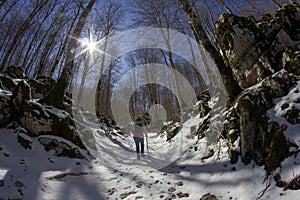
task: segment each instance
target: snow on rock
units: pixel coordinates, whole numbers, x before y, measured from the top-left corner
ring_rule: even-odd
[[[255,164],[245,165],[239,160],[236,165],[231,164],[227,154],[228,148],[226,141],[222,140],[208,147],[206,138],[200,139],[190,131],[192,127],[199,126],[199,115],[182,124],[181,130],[167,143],[166,138],[156,133],[149,133],[149,152],[138,161],[135,156],[133,139],[127,135],[116,134],[112,137],[108,137],[103,130],[93,127],[91,131],[95,140],[95,149],[91,152],[92,156],[81,152],[88,160],[60,157],[54,156],[52,151],[46,152],[39,141],[42,136],[38,138],[32,138],[31,143],[32,149],[25,149],[17,144],[17,135],[6,129],[0,129],[0,190],[1,198],[44,199],[42,200],[59,199],[165,199],[171,198],[194,199],[206,198],[209,194],[217,199],[255,199],[259,197],[261,192],[265,187],[265,170]],[[275,186],[275,182],[271,179],[271,184],[262,199],[277,199],[282,196],[287,199],[293,199],[295,192],[285,191]],[[291,177],[291,168],[296,172],[300,171],[299,163],[295,165],[295,158],[290,157],[282,163],[282,178],[288,181]],[[56,140],[63,141],[72,146],[68,141],[52,136]]]
[[[276,104],[275,109],[276,115],[279,116],[286,118],[289,123],[294,124],[300,123],[300,93],[299,95],[300,89],[300,81],[298,81],[298,84],[285,96]]]

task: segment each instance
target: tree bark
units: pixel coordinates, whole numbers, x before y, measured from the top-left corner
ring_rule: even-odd
[[[190,5],[187,0],[178,0],[181,4],[185,13],[192,30],[195,37],[196,41],[202,45],[209,54],[215,63],[220,73],[223,80],[224,86],[230,101],[234,100],[241,91],[240,87],[235,80],[232,74],[231,68],[226,65],[222,57],[217,50],[213,45],[211,42],[204,29],[200,19],[199,18],[193,10],[193,9]]]
[[[51,69],[49,75],[51,77],[53,76],[58,66],[61,61],[69,40],[68,39],[68,35],[70,35],[72,29],[76,21],[76,20],[80,13],[80,9],[78,9],[78,10],[75,14],[70,26],[66,33],[67,36],[64,39],[61,43],[56,55],[53,63],[51,67]]]
[[[48,103],[46,104],[52,105],[58,108],[63,109],[65,108],[63,102],[64,96],[71,78],[72,73],[74,66],[74,59],[76,55],[76,52],[77,42],[76,38],[79,38],[87,17],[91,10],[96,0],[90,0],[88,4],[83,11],[81,15],[73,32],[72,36],[73,38],[69,41],[65,60],[64,68],[61,75],[58,80],[57,83],[47,96],[41,101],[44,103]]]
[[[3,59],[0,67],[0,71],[4,72],[5,71],[8,64],[9,59],[12,55],[12,53],[15,49],[19,43],[21,39],[29,28],[30,24],[33,19],[39,12],[48,2],[48,0],[42,2],[38,5],[37,5],[24,22],[20,28],[17,32],[10,46]]]

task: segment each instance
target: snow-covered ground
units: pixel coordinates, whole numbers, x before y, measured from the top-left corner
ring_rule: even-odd
[[[276,186],[272,178],[266,180],[264,168],[253,164],[245,165],[240,161],[234,165],[230,164],[227,152],[227,147],[224,140],[207,148],[205,137],[200,140],[190,133],[190,127],[199,124],[199,115],[185,123],[180,132],[170,142],[166,142],[166,138],[154,133],[149,133],[149,154],[146,147],[146,158],[136,159],[133,139],[129,136],[114,135],[107,137],[102,129],[93,129],[96,145],[96,149],[90,151],[92,155],[86,155],[87,160],[72,159],[54,156],[52,151],[46,152],[42,145],[38,142],[38,138],[32,138],[32,149],[24,149],[17,141],[17,134],[10,130],[0,128],[0,199],[16,199],[21,198],[31,200],[35,199],[39,200],[94,199],[175,199],[179,198],[186,199],[199,199],[205,194],[209,193],[214,195],[219,199],[257,199],[270,180],[270,186],[260,199],[298,199],[300,191],[284,191]],[[300,161],[299,156],[286,159],[277,171],[281,173],[283,180],[288,180],[300,173]],[[292,136],[298,145],[300,144],[300,125],[289,125],[286,133]],[[213,150],[215,155],[203,160]],[[274,109],[269,114],[276,118]]]

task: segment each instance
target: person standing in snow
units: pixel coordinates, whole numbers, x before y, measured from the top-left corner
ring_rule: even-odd
[[[143,126],[142,122],[140,118],[138,118],[134,123],[131,128],[131,131],[133,135],[133,138],[135,142],[136,147],[137,159],[140,159],[140,156],[144,157],[144,138],[145,136],[147,141],[148,137],[146,129]]]

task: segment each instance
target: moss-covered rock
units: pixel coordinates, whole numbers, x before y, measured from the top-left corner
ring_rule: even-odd
[[[291,48],[285,51],[283,55],[283,68],[287,70],[290,73],[292,73],[299,76],[300,74],[300,49],[296,47],[292,48]]]
[[[282,8],[275,12],[275,15],[278,20],[282,23],[282,25],[285,30],[291,37],[294,41],[300,40],[300,14],[296,7],[294,5],[290,4],[287,4],[282,7]]]
[[[215,39],[217,44],[221,50],[223,57],[227,64],[227,65],[231,67],[233,74],[239,85],[243,88],[247,87],[256,83],[261,80],[265,77],[271,73],[266,70],[261,63],[257,62],[259,58],[265,51],[265,45],[262,32],[259,26],[257,26],[255,20],[250,17],[240,17],[230,14],[221,15],[216,24],[216,35]]]
[[[268,154],[266,161],[265,168],[266,172],[269,174],[273,171],[278,167],[279,167],[281,163],[285,158],[289,156],[289,144],[284,135],[282,130],[280,129],[274,133],[274,134],[271,140],[271,141]]]
[[[290,88],[294,85],[296,81],[295,76],[286,71],[282,70],[275,74],[266,78],[262,81],[262,85],[265,89],[269,91],[270,95],[272,98],[276,98],[281,97],[287,94]]]
[[[283,52],[292,47],[297,46],[297,42],[300,37],[300,15],[296,8],[292,5],[287,5],[276,12],[275,18],[272,18],[271,15],[264,15],[260,21],[256,21],[253,17],[241,17],[226,13],[226,14],[221,15],[216,23],[215,43],[219,50],[225,62],[232,70],[233,75],[241,88],[246,88],[255,84],[262,80],[269,75],[278,71],[284,67],[289,71],[296,71],[299,75],[299,60],[298,55],[292,54],[284,55]],[[295,52],[299,53],[299,49]]]
[[[265,131],[261,127],[261,114],[260,110],[257,105],[253,100],[254,96],[247,95],[237,101],[240,119],[240,128],[239,126],[240,134],[240,146],[241,154],[243,162],[247,164],[251,162],[251,160],[255,160],[259,164],[263,164],[263,160],[264,158],[260,155],[256,155],[257,149],[262,150],[256,143],[260,143],[262,140],[262,135],[263,135],[262,131]],[[264,153],[263,151],[259,153]]]

